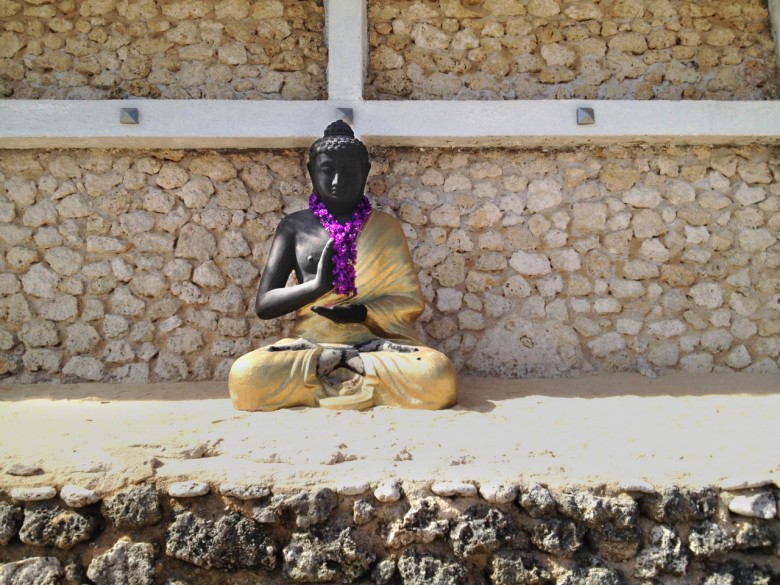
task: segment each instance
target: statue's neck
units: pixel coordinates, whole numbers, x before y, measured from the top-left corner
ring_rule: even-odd
[[[332,203],[328,204],[321,198],[318,196],[319,201],[323,204],[332,217],[338,222],[343,224],[351,220],[356,209],[359,203],[359,201],[354,204],[350,205],[339,206]]]

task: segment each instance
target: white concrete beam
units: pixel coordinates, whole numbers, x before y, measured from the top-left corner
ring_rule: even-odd
[[[706,101],[585,101],[573,100],[499,101],[232,101],[208,100],[108,100],[90,101],[0,100],[0,148],[62,148],[85,147],[147,148],[284,148],[308,146],[337,115],[339,105],[355,107],[355,130],[369,145],[474,147],[487,146],[524,147],[546,146],[569,147],[591,144],[711,144],[780,143],[780,102],[766,101],[740,102]],[[596,123],[587,127],[576,125],[576,110],[580,105],[594,108]],[[121,107],[137,107],[140,112],[140,125],[120,125],[119,112]]]
[[[780,101],[630,101],[534,100],[530,101],[366,101],[358,111],[356,129],[367,143],[395,146],[561,146],[656,143],[696,144],[780,143]],[[596,124],[579,126],[575,123],[577,107],[591,107],[594,111]]]
[[[328,47],[328,95],[331,100],[362,100],[364,82],[367,70],[368,54],[368,35],[367,2],[363,0],[326,0],[325,6],[326,14],[326,40]]]

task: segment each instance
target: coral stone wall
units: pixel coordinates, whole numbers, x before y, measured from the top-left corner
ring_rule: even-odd
[[[3,0],[0,4],[0,97],[27,99],[119,99],[129,97],[184,99],[324,99],[327,53],[323,38],[324,10],[315,0],[172,0],[66,0],[54,3],[37,0]]]
[[[438,483],[406,494],[396,482],[386,482],[372,491],[369,484],[351,486],[337,491],[326,487],[300,492],[272,494],[269,486],[220,484],[218,494],[209,495],[209,483],[186,482],[170,485],[164,495],[153,485],[134,486],[117,494],[101,494],[69,484],[61,488],[59,500],[54,486],[9,489],[11,498],[0,502],[0,579],[7,585],[94,583],[98,585],[171,583],[176,585],[318,583],[356,583],[386,585],[635,585],[653,583],[719,585],[772,585],[780,574],[776,488],[770,484],[756,489],[720,492],[716,487],[690,489],[683,487],[606,494],[601,490],[568,489],[550,490],[539,484],[519,486],[464,483]]]
[[[776,148],[613,147],[574,151],[391,149],[373,151],[369,193],[376,205],[403,220],[427,306],[418,327],[421,337],[450,356],[462,372],[513,377],[574,375],[595,370],[629,370],[652,374],[666,369],[777,372],[780,353],[780,155]],[[26,382],[49,380],[155,381],[225,378],[235,357],[282,336],[287,321],[259,321],[251,308],[272,235],[282,214],[305,207],[309,188],[302,151],[249,151],[245,152],[68,150],[0,152],[0,372],[5,380]]]
[[[370,66],[365,95],[373,99],[530,99],[534,98],[755,100],[778,98],[772,35],[766,2],[751,0],[713,0],[706,2],[687,0],[443,0],[439,2],[404,2],[400,0],[369,0]]]

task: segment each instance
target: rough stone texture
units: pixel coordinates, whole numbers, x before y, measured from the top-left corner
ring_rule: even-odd
[[[60,497],[68,506],[76,508],[84,507],[98,502],[102,499],[96,492],[70,484],[67,484],[60,489]]]
[[[540,486],[512,486],[521,494],[533,494],[536,502],[492,504],[479,496],[433,496],[390,502],[377,502],[370,494],[354,495],[332,492],[336,507],[318,524],[301,530],[294,507],[322,490],[262,496],[267,510],[277,510],[262,523],[247,517],[252,505],[214,493],[184,502],[166,495],[161,486],[152,486],[166,512],[160,524],[117,527],[103,507],[103,519],[97,506],[90,509],[88,524],[104,529],[84,531],[86,514],[48,503],[25,503],[23,509],[0,503],[0,535],[9,521],[13,525],[7,545],[0,541],[0,583],[35,584],[93,583],[97,585],[205,582],[243,579],[245,575],[253,582],[402,583],[454,585],[489,582],[498,585],[645,585],[649,583],[698,583],[712,585],[770,585],[777,581],[776,540],[780,519],[747,519],[727,509],[733,494],[715,489],[666,488],[658,497],[669,504],[663,520],[659,520],[657,503],[648,492],[618,493],[603,489],[557,488],[551,493]],[[718,512],[709,520],[700,520],[702,499],[709,505],[713,493]],[[27,526],[17,538],[14,534],[22,512]],[[31,540],[24,534],[33,526],[37,536]],[[551,497],[552,506],[542,504],[544,492]],[[773,491],[777,488],[763,485],[761,492]],[[44,549],[51,558],[39,557]],[[641,505],[649,498],[653,506]],[[410,493],[420,493],[409,484]]]
[[[686,488],[671,487],[664,489],[660,494],[647,496],[641,500],[642,511],[649,517],[658,522],[674,524],[686,522],[708,520],[713,516],[717,508],[718,500],[717,492],[712,487],[693,491]]]
[[[134,543],[126,537],[121,539],[107,552],[94,558],[90,564],[86,575],[98,585],[154,585],[154,547],[148,543]]]
[[[97,520],[93,515],[74,510],[69,510],[53,504],[39,503],[41,504],[31,504],[25,507],[24,520],[19,533],[19,538],[23,543],[38,546],[54,547],[65,550],[72,548],[79,543],[88,541],[94,536],[98,529],[99,525]]]
[[[552,513],[556,510],[556,503],[550,492],[543,486],[539,484],[534,484],[526,490],[522,491],[519,497],[519,502],[523,509],[533,518],[539,518]]]
[[[632,498],[624,494],[618,497],[611,498],[595,496],[590,491],[577,491],[560,494],[557,498],[558,508],[561,514],[592,527],[611,523],[620,528],[632,527],[636,525],[638,513],[638,506]]]
[[[33,557],[18,561],[0,565],[0,582],[4,585],[59,585],[65,572],[60,561],[52,557]]]
[[[476,555],[482,555],[494,552],[506,542],[511,540],[510,524],[505,514],[498,509],[479,506],[468,509],[462,520],[456,523],[450,531],[449,536],[455,555],[463,560]]]
[[[183,2],[111,0],[102,2],[65,3],[27,6],[24,11],[2,14],[5,32],[0,32],[0,96],[18,99],[120,99],[132,97],[174,99],[324,99],[326,88],[327,49],[323,39],[324,8],[314,0],[260,1],[251,11],[247,1],[198,2],[196,11]],[[86,177],[87,191],[92,197],[107,194],[121,182],[127,184],[130,178],[96,169]],[[53,222],[52,207],[36,205],[24,213],[27,225],[35,226]],[[167,169],[157,184],[167,189],[183,185],[181,173]],[[56,177],[81,178],[81,174],[65,159],[53,172]],[[98,4],[102,7],[97,13],[86,7]],[[14,0],[6,0],[5,4],[19,6]],[[274,10],[262,9],[272,3]]]
[[[411,552],[401,556],[397,564],[398,571],[405,585],[452,585],[465,582],[466,572],[462,566],[456,563],[441,560],[430,554]]]
[[[53,487],[49,486],[42,486],[40,487],[16,488],[11,489],[10,494],[12,499],[19,502],[36,502],[50,500],[54,498],[57,494],[57,490]]]
[[[735,547],[735,540],[722,528],[716,524],[709,522],[705,522],[693,529],[689,536],[689,548],[694,555],[707,557],[723,555]]]
[[[402,519],[395,521],[389,528],[387,539],[387,545],[393,548],[398,548],[415,543],[429,543],[444,536],[449,528],[448,521],[438,518],[439,510],[439,505],[434,498],[423,498],[412,503],[410,508]]]
[[[556,585],[623,585],[625,582],[619,572],[605,568],[586,568],[582,569],[576,569],[572,571],[568,571],[556,580]]]
[[[609,3],[584,1],[563,3],[556,0],[533,0],[527,3],[505,0],[421,2],[410,3],[399,0],[369,0],[369,72],[365,89],[369,99],[643,99],[705,99],[738,100],[777,99],[777,76],[773,66],[773,39],[766,5],[758,2],[732,3],[722,0],[702,4],[685,0],[657,2],[649,0]],[[653,196],[628,197],[644,206],[653,201]],[[759,173],[747,171],[753,178]]]
[[[427,307],[416,329],[423,340],[449,356],[460,372],[515,377],[570,376],[592,371],[778,371],[778,307],[780,252],[778,241],[780,160],[774,147],[656,147],[640,149],[620,147],[543,152],[490,150],[385,149],[375,152],[367,189],[375,206],[403,219]],[[0,226],[15,228],[16,237],[0,258],[0,370],[3,381],[176,381],[225,377],[232,360],[289,332],[289,319],[260,322],[251,309],[272,234],[282,214],[304,207],[307,190],[303,151],[202,152],[81,150],[77,151],[7,151],[0,154],[0,201],[14,209]],[[57,222],[34,227],[23,225],[24,207],[51,200],[58,211]],[[237,193],[240,181],[250,198],[249,209],[236,209],[223,198],[228,182]],[[60,208],[69,197],[82,197],[78,207]]]
[[[573,521],[555,518],[537,520],[532,524],[530,536],[532,543],[541,550],[555,556],[566,558],[572,557],[583,545],[584,530]]]
[[[6,504],[0,504],[0,545],[7,545],[10,541],[17,533],[22,523],[23,517],[22,508]]]
[[[283,571],[286,578],[293,582],[350,582],[367,572],[375,557],[371,553],[362,551],[355,541],[349,528],[340,531],[332,530],[293,534],[290,542],[283,552],[284,564]]]
[[[552,582],[550,573],[527,551],[510,549],[499,551],[492,560],[490,576],[494,585],[515,585],[519,584],[534,585],[545,585]]]
[[[681,575],[685,573],[688,565],[688,558],[678,534],[672,529],[662,526],[654,526],[651,532],[648,545],[642,550],[636,560],[635,569],[635,576],[641,578],[653,578],[663,574]]]
[[[158,492],[153,485],[132,488],[104,500],[102,507],[105,514],[118,528],[138,528],[155,524],[161,521],[162,517]]]
[[[729,510],[734,513],[743,516],[758,518],[769,519],[776,517],[777,513],[777,503],[774,496],[771,491],[762,491],[758,493],[747,495],[738,495],[729,502]]]
[[[169,528],[166,541],[166,554],[201,567],[225,570],[247,569],[259,567],[272,570],[276,565],[276,549],[264,528],[259,524],[236,513],[231,513],[214,521],[202,519],[189,512],[183,512]]]

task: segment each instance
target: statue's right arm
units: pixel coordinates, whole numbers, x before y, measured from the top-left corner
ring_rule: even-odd
[[[272,243],[265,269],[261,278],[255,304],[255,312],[261,319],[273,319],[297,310],[314,301],[332,289],[332,240],[327,243],[321,255],[316,276],[311,280],[289,287],[285,287],[289,276],[296,266],[295,233],[289,222],[282,221],[278,227]]]

